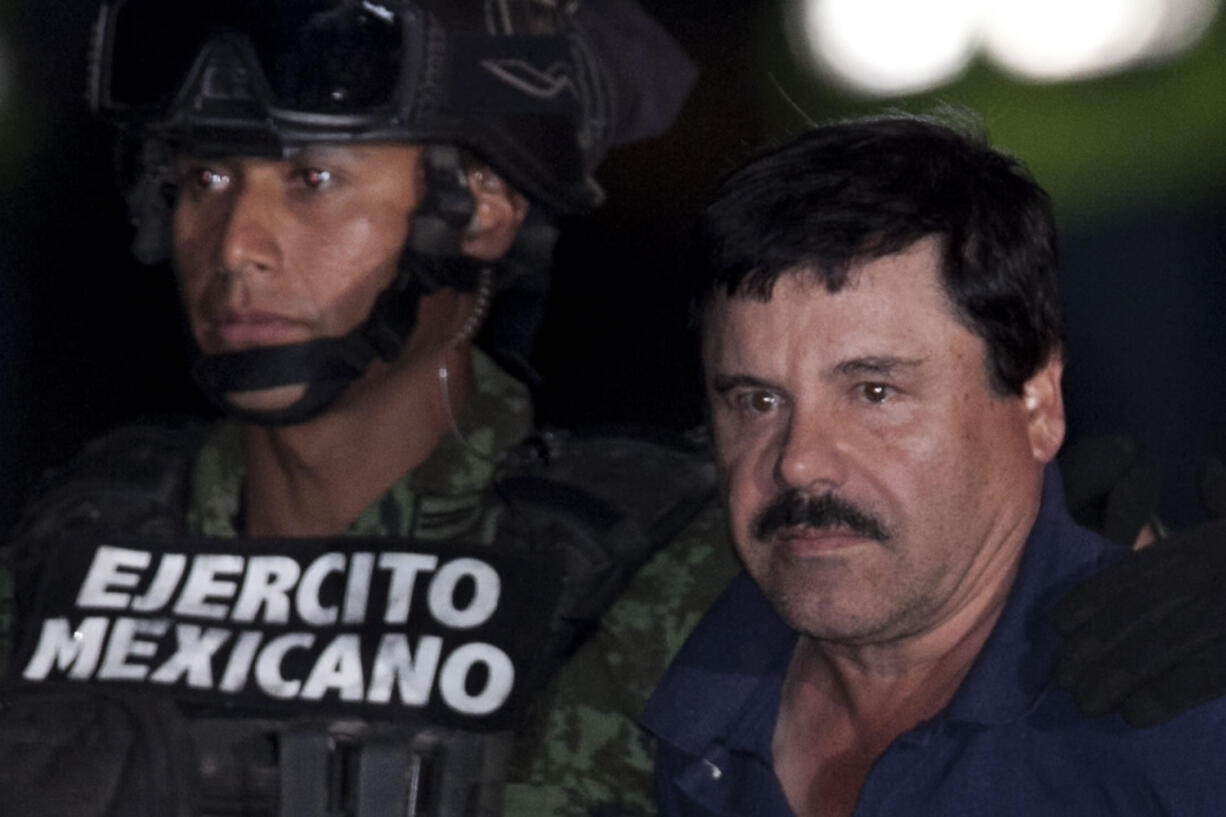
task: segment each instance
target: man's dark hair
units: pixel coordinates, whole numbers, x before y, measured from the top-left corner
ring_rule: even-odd
[[[1064,327],[1058,304],[1056,235],[1049,198],[1017,160],[991,147],[977,117],[958,110],[937,118],[895,114],[852,120],[818,128],[764,154],[728,178],[702,216],[695,234],[693,265],[697,309],[704,310],[715,293],[768,300],[776,280],[785,273],[804,269],[833,293],[844,287],[853,264],[899,252],[926,236],[939,237],[943,250],[942,282],[961,320],[987,347],[989,382],[998,393],[1020,395],[1026,381],[1053,355],[1063,352]]]

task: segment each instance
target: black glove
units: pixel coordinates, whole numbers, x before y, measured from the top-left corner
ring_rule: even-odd
[[[1057,683],[1071,691],[1083,713],[1093,717],[1118,708],[1131,725],[1139,727],[1160,724],[1197,705],[1226,694],[1226,520],[1218,520],[1172,536],[1125,559],[1083,583],[1060,602],[1055,612],[1055,623],[1064,640],[1056,654],[1053,670]],[[1207,508],[1226,508],[1226,469],[1220,462],[1202,469],[1202,498]]]
[[[1064,448],[1059,458],[1066,502],[1071,516],[1079,523],[1118,543],[1131,546],[1144,525],[1151,520],[1158,501],[1160,486],[1160,471],[1149,452],[1134,439],[1125,435],[1098,435],[1079,439]]]

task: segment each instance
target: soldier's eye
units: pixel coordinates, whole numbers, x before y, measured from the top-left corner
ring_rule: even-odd
[[[187,179],[197,190],[215,190],[224,188],[230,181],[230,177],[226,174],[213,168],[201,166],[193,168],[187,172]]]
[[[333,175],[331,171],[319,168],[308,167],[298,171],[302,181],[308,188],[317,189],[325,187],[333,181]]]

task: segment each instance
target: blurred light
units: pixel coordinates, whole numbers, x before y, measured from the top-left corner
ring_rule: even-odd
[[[910,0],[811,0],[800,4],[799,32],[803,37],[803,44],[815,57],[819,68],[833,75],[835,80],[868,94],[891,94],[915,92],[936,86],[953,78],[967,66],[975,50],[982,9],[978,0],[933,0],[921,3]]]
[[[1191,47],[1206,31],[1216,15],[1222,0],[923,0],[794,0],[788,29],[808,60],[839,84],[866,94],[905,94],[925,90],[950,81],[964,69],[979,48],[1000,67],[1025,79],[1044,81],[1081,79],[1121,71],[1139,64],[1172,58]]]
[[[1168,0],[992,0],[985,23],[985,48],[989,56],[1007,70],[1028,79],[1055,80],[1089,77],[1112,72],[1137,61],[1156,34]]]
[[[1162,59],[1175,56],[1190,48],[1205,34],[1216,17],[1220,6],[1220,0],[1172,0],[1165,4],[1163,17],[1150,47],[1148,56],[1155,59]]]

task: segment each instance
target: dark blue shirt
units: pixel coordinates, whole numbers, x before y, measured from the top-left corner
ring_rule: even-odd
[[[1073,524],[1064,508],[1058,474],[1049,467],[1039,516],[1029,536],[1010,597],[983,649],[947,707],[935,717],[898,737],[872,767],[859,796],[855,817],[974,815],[1045,817],[1056,815],[1226,815],[1226,700],[1203,705],[1159,727],[1134,731],[1115,715],[1092,719],[1080,716],[1070,695],[1052,684],[1049,673],[1056,637],[1047,614],[1070,586],[1119,554],[1119,547]],[[656,795],[663,817],[686,815],[752,815],[758,817],[792,815],[771,765],[771,744],[784,676],[797,638],[749,578],[741,574],[700,623],[660,683],[643,716],[644,725],[657,736]]]

